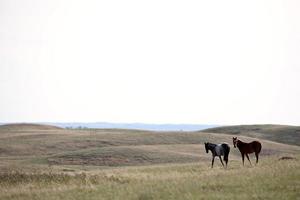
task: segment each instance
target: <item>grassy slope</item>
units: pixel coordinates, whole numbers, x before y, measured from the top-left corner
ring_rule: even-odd
[[[0,199],[53,199],[225,199],[251,199],[255,198],[268,199],[294,199],[299,196],[300,164],[300,147],[263,140],[263,150],[259,166],[249,167],[248,162],[246,167],[242,167],[239,152],[235,149],[231,149],[229,166],[228,170],[222,169],[218,160],[216,160],[214,170],[210,169],[211,155],[204,152],[203,142],[207,141],[216,142],[227,142],[231,144],[232,135],[224,134],[214,134],[202,132],[158,132],[127,130],[68,130],[52,128],[17,127],[6,129],[0,127]],[[282,156],[289,156],[296,157],[296,160],[277,160]],[[250,141],[254,138],[240,137],[246,141]],[[21,172],[16,174],[12,170]]]
[[[0,199],[62,199],[66,200],[77,199],[134,199],[138,200],[155,199],[246,199],[295,199],[299,198],[300,192],[300,186],[299,182],[300,178],[300,158],[298,155],[297,160],[284,160],[280,161],[276,158],[272,157],[266,158],[258,165],[254,167],[242,167],[240,161],[233,161],[227,171],[217,166],[213,169],[208,168],[209,162],[204,162],[196,164],[180,164],[155,166],[131,167],[119,168],[103,170],[95,170],[88,173],[74,175],[62,174],[40,173],[28,174],[21,173],[17,174],[2,174],[0,178]]]
[[[201,132],[220,133],[235,135],[240,135],[259,138],[273,141],[283,143],[289,144],[296,145],[300,146],[300,126],[296,126],[276,125],[242,125],[238,126],[228,126],[206,129]]]
[[[72,165],[82,168],[84,166],[100,166],[104,167],[111,166],[127,166],[144,165],[166,163],[178,163],[197,162],[201,160],[210,160],[210,155],[204,152],[203,143],[207,141],[214,142],[226,142],[231,144],[231,136],[224,134],[215,134],[200,132],[157,132],[130,130],[120,130],[116,129],[100,130],[77,130],[51,129],[41,130],[40,127],[36,130],[22,128],[22,130],[18,129],[15,131],[0,128],[0,169],[6,168],[17,167],[24,168],[28,164],[30,168],[35,167],[44,167],[49,165],[70,167]],[[285,154],[286,155],[299,152],[300,148],[295,146],[291,146],[262,140],[263,145],[262,156]],[[231,154],[231,159],[239,159],[239,153],[236,149],[232,149]],[[251,141],[253,138],[241,137],[246,141]]]

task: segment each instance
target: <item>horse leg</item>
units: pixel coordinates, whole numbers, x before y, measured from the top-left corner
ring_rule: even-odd
[[[226,169],[227,167],[228,160],[224,160],[225,161]]]
[[[214,159],[215,157],[213,155],[212,159],[212,163],[211,168],[213,168],[214,163]]]
[[[244,154],[242,152],[242,157],[243,167],[244,165]]]
[[[220,155],[219,158],[224,168],[224,164]]]
[[[227,157],[223,157],[227,159],[224,159],[226,164],[226,169],[228,164],[228,160],[229,152],[226,156]]]
[[[255,153],[256,159],[256,165],[258,163],[258,159],[259,155],[258,153]]]
[[[251,162],[247,153],[246,156],[251,166],[252,166]]]

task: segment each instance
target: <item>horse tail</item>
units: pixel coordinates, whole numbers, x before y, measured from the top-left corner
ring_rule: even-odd
[[[229,145],[225,143],[223,143],[222,146],[224,150],[224,161],[228,162],[228,160],[230,149]]]

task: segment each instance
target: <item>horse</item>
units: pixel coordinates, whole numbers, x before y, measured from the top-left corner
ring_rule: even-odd
[[[237,139],[237,137],[233,137],[233,142],[234,148],[238,148],[242,156],[243,166],[244,164],[244,156],[246,155],[247,158],[250,163],[250,165],[252,165],[250,160],[248,154],[255,153],[256,159],[256,164],[258,163],[259,153],[261,152],[262,146],[260,142],[258,141],[253,141],[249,143],[242,142],[242,141]]]
[[[212,153],[212,161],[211,168],[213,168],[214,162],[215,157],[218,156],[223,166],[224,167],[225,167],[223,162],[221,156],[223,156],[223,158],[226,164],[226,168],[227,168],[228,158],[230,150],[230,148],[228,144],[226,143],[219,144],[215,144],[207,142],[205,142],[205,149],[207,154],[209,151],[209,149]]]

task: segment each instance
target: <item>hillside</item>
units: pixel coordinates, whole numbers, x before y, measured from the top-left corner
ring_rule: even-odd
[[[263,147],[258,165],[250,166],[247,160],[243,168],[239,151],[232,146],[232,134],[201,132],[159,132],[135,130],[113,129],[63,129],[41,125],[15,124],[5,126],[0,128],[0,199],[10,200],[15,199],[51,199],[55,200],[98,199],[132,199],[136,200],[159,199],[295,199],[300,195],[299,175],[300,155],[300,147],[261,139]],[[230,144],[231,148],[228,167],[225,171],[221,166],[220,162],[217,158],[214,166],[211,170],[211,154],[206,154],[203,143],[207,141],[219,143],[226,142]],[[239,136],[243,141],[252,141],[253,137]],[[290,159],[282,160],[283,156]],[[249,157],[253,161],[253,154]]]
[[[11,124],[6,124],[0,125],[0,132],[7,131],[29,131],[46,130],[59,130],[63,129],[57,126],[51,125],[40,124],[26,123],[13,123]]]
[[[231,145],[232,149],[230,157],[233,160],[238,160],[240,155],[238,151],[232,147],[232,135],[217,133],[195,132],[158,132],[135,130],[113,129],[97,129],[75,130],[63,129],[41,125],[26,125],[22,124],[18,125],[5,125],[0,128],[0,160],[2,168],[8,168],[12,165],[17,167],[21,162],[24,169],[26,166],[42,168],[49,165],[56,166],[61,170],[66,167],[79,168],[83,166],[100,166],[104,167],[115,166],[130,166],[175,163],[186,163],[204,161],[208,161],[211,159],[210,154],[205,153],[203,144],[208,141],[215,143],[227,142]],[[296,154],[300,151],[299,147],[274,142],[262,139],[263,147],[261,156],[275,156]],[[249,137],[240,137],[245,141],[250,141],[254,139]]]
[[[237,126],[226,126],[206,129],[201,131],[201,132],[210,133],[220,133],[234,135],[239,135],[258,138],[268,140],[274,141],[276,142],[300,146],[300,126],[275,125],[241,125]]]

